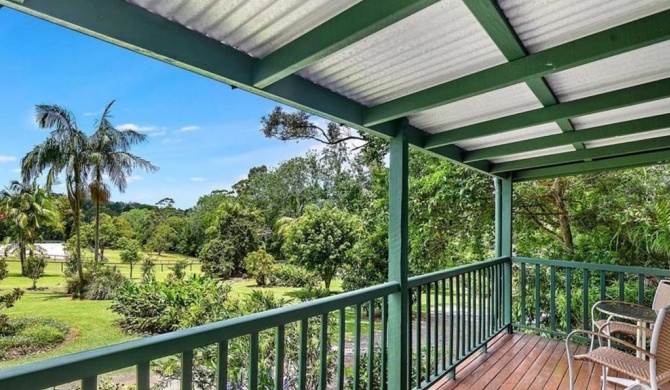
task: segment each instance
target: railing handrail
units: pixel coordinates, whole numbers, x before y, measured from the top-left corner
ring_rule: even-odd
[[[664,269],[627,266],[593,263],[588,263],[575,261],[559,260],[548,260],[523,257],[512,257],[512,263],[520,263],[570,268],[577,269],[584,269],[594,271],[619,272],[633,274],[642,274],[666,277],[670,277],[670,270]]]
[[[499,257],[479,262],[455,267],[427,274],[412,277],[408,279],[408,288],[412,288],[456,276],[472,271],[486,268],[493,265],[502,264],[510,261],[510,257]]]
[[[400,291],[400,284],[396,282],[389,282],[376,286],[266,311],[182,330],[123,343],[20,366],[0,371],[0,387],[9,389],[20,388],[45,388],[70,382],[139,364],[148,361],[247,335],[316,316],[383,297]]]

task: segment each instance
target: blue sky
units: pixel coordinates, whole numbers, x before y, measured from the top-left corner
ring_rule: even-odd
[[[308,143],[286,143],[266,138],[259,132],[261,116],[269,113],[276,103],[214,81],[8,9],[0,9],[0,16],[0,137],[0,184],[5,185],[18,177],[19,160],[34,145],[43,141],[49,131],[37,129],[33,117],[35,103],[58,104],[75,113],[80,128],[92,131],[95,120],[108,102],[116,98],[113,121],[116,126],[124,125],[138,129],[149,135],[147,143],[136,147],[132,150],[161,168],[157,173],[135,172],[125,194],[114,193],[113,200],[142,202],[152,204],[165,197],[172,197],[179,208],[191,207],[200,196],[216,189],[225,189],[244,177],[251,167],[265,164],[271,166],[292,157],[304,154],[312,145]]]

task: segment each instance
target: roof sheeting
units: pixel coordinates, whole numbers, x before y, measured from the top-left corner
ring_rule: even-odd
[[[416,13],[329,56],[298,73],[309,80],[366,105],[378,104],[506,62],[505,58],[473,16],[460,0],[443,0]]]

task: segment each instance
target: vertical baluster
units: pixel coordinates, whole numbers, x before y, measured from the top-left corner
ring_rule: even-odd
[[[354,346],[354,380],[353,384],[355,389],[360,389],[360,350],[361,328],[361,304],[356,304],[355,309],[355,323]]]
[[[308,342],[308,319],[302,319],[300,323],[300,333],[299,364],[298,387],[301,390],[305,390],[307,385],[307,354]]]
[[[556,277],[556,271],[555,266],[550,266],[550,330],[555,332],[556,307],[555,303]]]
[[[416,347],[417,353],[416,362],[416,374],[415,379],[417,388],[421,387],[422,358],[422,343],[421,336],[422,302],[422,290],[421,286],[417,286],[417,295],[416,318]]]
[[[497,270],[497,278],[498,296],[499,296],[497,309],[498,313],[496,331],[502,328],[504,320],[503,316],[504,298],[503,272],[503,264],[499,264],[496,266]]]
[[[368,379],[367,388],[368,390],[372,390],[374,370],[374,331],[375,319],[374,300],[369,301],[368,322],[368,354],[367,375]]]
[[[408,317],[409,324],[408,329],[408,355],[409,353],[408,360],[407,376],[408,384],[408,388],[412,388],[412,382],[414,377],[412,374],[412,368],[415,350],[414,349],[416,348],[413,337],[414,331],[414,317],[412,313],[412,308],[411,297],[414,291],[415,294],[417,289],[411,289],[407,292],[411,295],[410,296],[409,319]],[[417,293],[416,296],[420,296]]]
[[[487,312],[488,317],[487,320],[487,337],[492,334],[493,324],[493,316],[494,296],[492,276],[492,271],[490,267],[485,268],[486,273],[487,283],[487,287],[488,291],[487,292],[488,298],[487,307],[488,305]]]
[[[381,348],[382,354],[381,359],[381,384],[382,390],[387,390],[387,330],[388,315],[387,311],[388,301],[388,297],[384,295],[382,305],[382,318],[381,341]]]
[[[466,278],[464,274],[460,275],[461,281],[460,285],[461,289],[461,300],[460,304],[461,314],[461,333],[459,337],[462,344],[461,347],[461,356],[465,355],[468,352],[466,348],[467,348],[466,335],[467,335],[466,322],[466,304],[467,300],[466,293]]]
[[[250,336],[250,356],[249,379],[249,389],[258,389],[258,367],[259,345],[259,337],[258,332],[253,332]]]
[[[460,325],[461,321],[460,316],[461,318],[460,291],[460,277],[457,275],[455,278],[455,289],[456,299],[455,299],[457,307],[456,308],[456,332],[453,334],[455,339],[455,361],[459,360],[461,355],[460,343],[461,337],[461,329]]]
[[[426,332],[425,336],[426,348],[426,378],[427,382],[430,378],[431,364],[431,352],[432,354],[431,345],[431,330],[432,332],[431,321],[432,316],[431,313],[431,285],[429,282],[426,286],[426,313],[425,317],[426,325]]]
[[[433,372],[436,376],[438,373],[438,365],[439,353],[438,340],[439,318],[439,311],[438,307],[439,301],[438,297],[439,295],[439,285],[437,280],[434,284],[434,322],[433,343],[434,347],[433,349],[434,353],[433,366]]]
[[[447,333],[446,322],[447,312],[446,307],[447,303],[446,298],[446,286],[447,280],[443,278],[441,286],[442,288],[441,294],[442,296],[442,334],[441,332],[442,338],[442,370],[446,372],[447,362]]]
[[[449,279],[449,353],[449,367],[453,366],[454,362],[454,300],[454,280],[452,276]]]
[[[535,263],[535,327],[540,330],[540,265]]]
[[[467,350],[470,351],[472,350],[472,343],[474,332],[473,322],[472,297],[472,290],[473,292],[472,285],[473,281],[472,280],[472,273],[468,271],[467,276],[468,283],[467,284],[467,305],[468,313],[467,315],[468,327]]]
[[[625,300],[624,287],[624,273],[619,271],[618,276],[618,298],[621,302]]]
[[[320,343],[320,348],[319,383],[319,390],[326,390],[327,384],[327,366],[328,346],[327,342],[328,338],[328,313],[323,313],[321,316]]]
[[[600,282],[600,300],[605,300],[606,298],[606,272],[602,269],[599,274]]]
[[[639,274],[638,277],[638,304],[643,305],[645,300],[644,293],[644,274]]]
[[[339,311],[339,324],[338,331],[339,329],[338,346],[338,366],[337,389],[344,389],[345,359],[345,350],[346,342],[345,335],[346,317],[345,308],[341,308]]]
[[[193,351],[183,351],[182,354],[182,367],[181,386],[181,390],[192,390],[193,372],[192,368],[193,362]]]
[[[583,282],[582,284],[583,294],[582,300],[583,298],[583,329],[590,329],[591,323],[589,317],[589,307],[590,309],[589,300],[589,270],[585,269],[583,271]]]
[[[479,304],[478,313],[479,343],[483,342],[486,337],[484,334],[484,307],[483,286],[482,271],[481,269],[477,271],[478,279],[478,300]]]
[[[136,369],[137,371],[137,390],[150,390],[150,362],[149,361],[138,364]]]
[[[521,314],[520,312],[521,317],[520,321],[521,325],[525,326],[527,324],[526,319],[526,264],[521,262],[521,277],[520,275],[521,283]]]
[[[85,378],[81,380],[81,382],[82,390],[97,390],[97,376],[92,376],[94,377]]]
[[[285,346],[285,329],[284,325],[279,325],[277,329],[275,340],[275,379],[274,390],[284,390],[284,368]]]
[[[572,268],[566,268],[566,334],[571,332],[572,330],[571,315],[572,317],[572,293],[571,289],[572,285]]]

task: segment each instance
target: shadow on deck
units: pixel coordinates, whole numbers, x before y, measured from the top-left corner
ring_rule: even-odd
[[[503,334],[491,342],[487,353],[477,353],[458,367],[455,380],[444,379],[433,386],[429,390],[462,390],[469,389],[484,390],[503,389],[536,390],[569,389],[568,367],[564,341],[520,333],[511,335]],[[601,370],[599,366],[588,363],[576,362],[576,390],[599,390]],[[619,390],[625,387],[608,384],[608,390]],[[661,389],[670,390],[670,386],[665,385]],[[617,372],[610,372],[610,376],[616,376]],[[579,347],[581,352],[587,349],[584,347]]]

